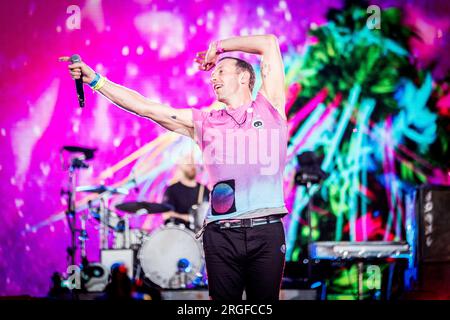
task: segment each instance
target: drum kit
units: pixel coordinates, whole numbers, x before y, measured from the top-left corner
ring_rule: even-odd
[[[152,214],[161,214],[171,210],[171,206],[161,203],[138,201],[125,202],[115,205],[115,210],[109,209],[108,200],[112,195],[127,195],[129,190],[122,188],[110,187],[103,185],[75,187],[75,180],[73,174],[75,168],[71,168],[70,182],[73,188],[69,192],[68,213],[72,213],[72,226],[76,226],[75,213],[75,192],[98,194],[97,201],[90,201],[88,205],[88,213],[81,216],[81,229],[72,229],[72,247],[68,249],[74,265],[76,245],[75,234],[79,233],[82,262],[87,262],[86,255],[86,242],[87,238],[86,223],[89,218],[93,218],[98,225],[99,235],[99,250],[115,250],[120,249],[133,250],[135,258],[133,262],[133,279],[140,279],[146,278],[156,285],[164,289],[177,289],[204,286],[206,282],[204,255],[201,239],[197,240],[194,233],[201,228],[208,204],[195,205],[190,212],[191,218],[194,222],[193,230],[185,226],[171,223],[162,226],[151,232],[137,228],[130,228],[130,218],[140,216]]]

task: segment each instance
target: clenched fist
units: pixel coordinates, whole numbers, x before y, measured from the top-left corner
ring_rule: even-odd
[[[68,65],[69,71],[72,77],[72,79],[80,79],[81,75],[83,83],[90,84],[88,83],[92,82],[95,77],[95,71],[86,64],[85,63],[81,61],[82,62],[72,63]],[[71,62],[71,58],[67,56],[64,56],[59,58],[60,63],[61,62]]]
[[[198,67],[200,70],[207,71],[211,70],[215,65],[216,64],[219,57],[219,55],[217,51],[217,42],[212,42],[209,46],[208,50],[204,51],[198,52],[194,61],[199,65]]]

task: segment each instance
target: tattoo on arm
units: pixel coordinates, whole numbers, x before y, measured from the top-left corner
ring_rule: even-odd
[[[268,75],[270,71],[270,67],[269,64],[265,63],[263,63],[261,70],[261,71],[263,78],[266,78]]]

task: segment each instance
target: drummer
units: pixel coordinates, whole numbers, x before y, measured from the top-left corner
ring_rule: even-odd
[[[168,186],[164,194],[163,203],[169,205],[173,210],[163,213],[164,224],[172,223],[179,225],[184,225],[189,229],[194,230],[194,213],[192,209],[194,205],[209,201],[209,189],[205,186],[197,182],[196,178],[197,172],[193,155],[191,154],[185,156],[178,162],[177,167],[179,174],[178,182]]]

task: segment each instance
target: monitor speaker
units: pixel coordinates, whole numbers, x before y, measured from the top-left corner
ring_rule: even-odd
[[[416,197],[416,211],[418,214],[418,256],[420,263],[433,262],[450,262],[450,186],[442,186],[426,185],[419,188]]]

